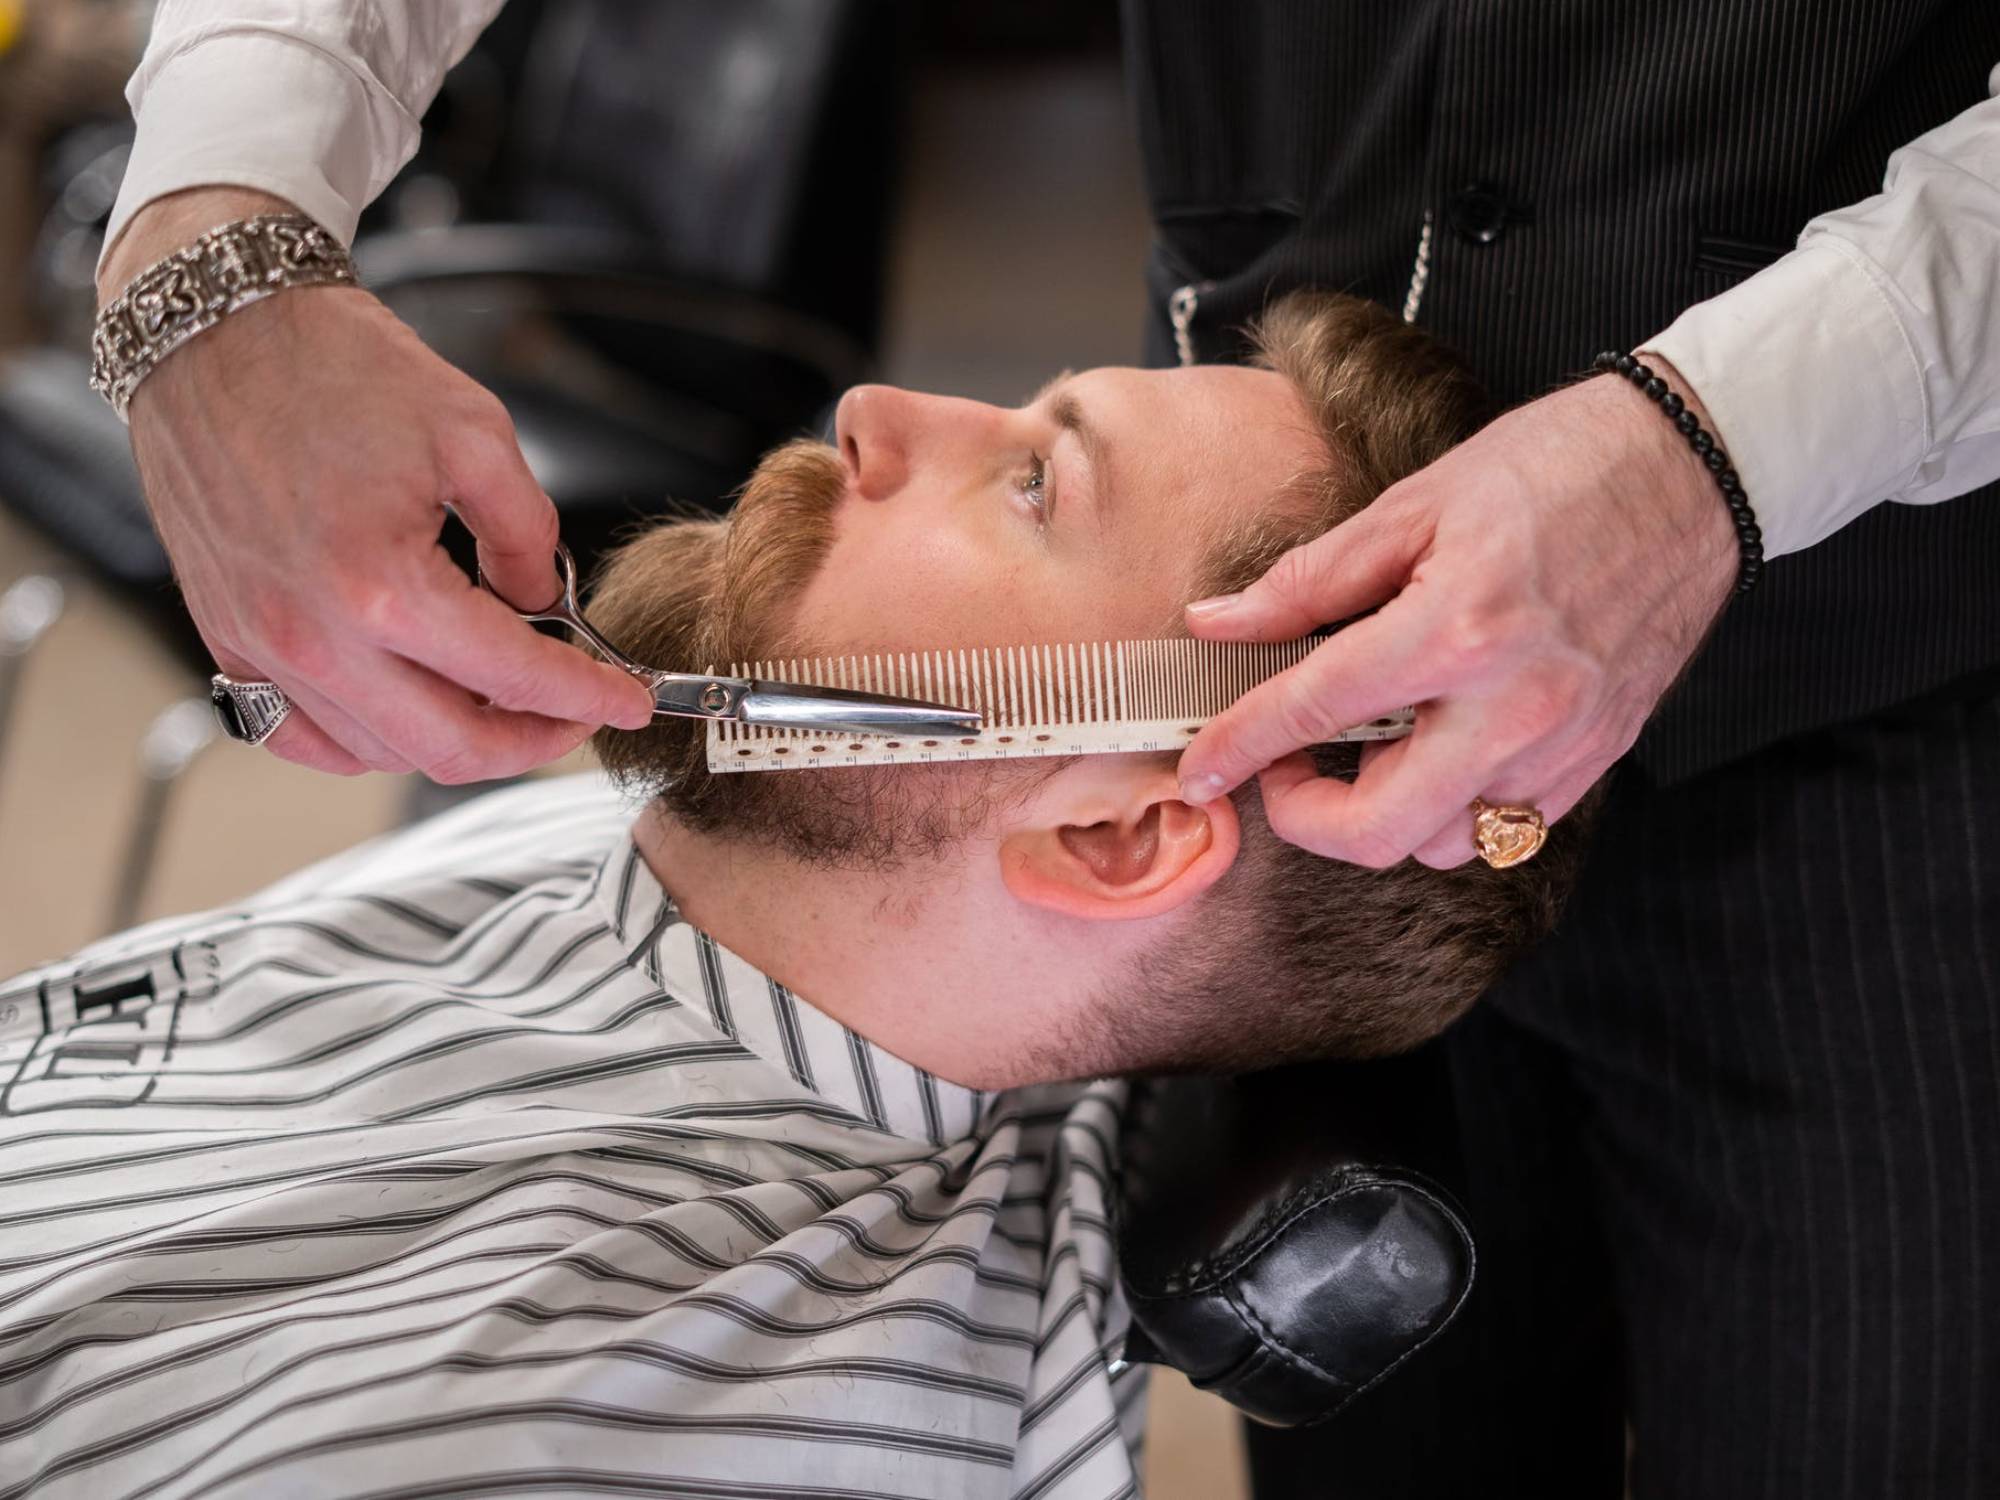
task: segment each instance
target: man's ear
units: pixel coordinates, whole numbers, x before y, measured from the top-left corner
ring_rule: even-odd
[[[1235,861],[1241,840],[1233,801],[1226,796],[1198,806],[1182,801],[1172,763],[1150,756],[1108,755],[1088,757],[1052,782],[1025,822],[1003,836],[999,849],[1004,885],[1023,904],[1092,921],[1151,917],[1173,911],[1206,891]]]

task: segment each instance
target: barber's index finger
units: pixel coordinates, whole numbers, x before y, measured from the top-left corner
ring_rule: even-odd
[[[1364,617],[1331,636],[1301,662],[1257,686],[1204,726],[1182,755],[1178,770],[1183,798],[1199,804],[1231,790],[1285,756],[1432,696],[1436,687],[1417,671],[1419,632],[1393,608]]]
[[[1329,621],[1360,615],[1394,598],[1410,574],[1420,537],[1408,527],[1385,523],[1382,511],[1370,507],[1315,538],[1291,549],[1241,592],[1194,602],[1186,608],[1192,633],[1207,639],[1291,640]]]
[[[653,703],[645,685],[620,668],[598,661],[582,648],[538,632],[493,593],[469,584],[425,598],[424,619],[413,641],[398,644],[399,653],[479,695],[498,708],[584,723],[639,728],[651,722]]]

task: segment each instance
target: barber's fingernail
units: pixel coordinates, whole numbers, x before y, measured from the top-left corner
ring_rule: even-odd
[[[1224,780],[1211,772],[1185,778],[1180,783],[1182,800],[1193,805],[1202,805],[1221,794]]]
[[[1211,620],[1221,618],[1240,606],[1242,599],[1241,594],[1228,594],[1194,601],[1185,606],[1186,614],[1197,620]]]

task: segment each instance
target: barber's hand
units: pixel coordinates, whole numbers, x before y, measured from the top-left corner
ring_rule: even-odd
[[[1269,822],[1284,839],[1323,855],[1380,868],[1412,855],[1433,868],[1456,866],[1474,855],[1472,800],[1539,807],[1554,822],[1634,743],[1647,717],[1704,640],[1731,594],[1738,558],[1735,530],[1712,476],[1656,406],[1622,378],[1601,375],[1508,413],[1329,533],[1289,553],[1244,593],[1188,607],[1189,628],[1205,639],[1281,641],[1381,605],[1216,718],[1189,745],[1178,768],[1185,797],[1202,802],[1259,773]],[[1414,702],[1418,726],[1409,738],[1367,746],[1353,784],[1317,776],[1301,748]],[[1683,381],[1655,355],[1645,359],[1711,425]]]
[[[535,608],[556,598],[557,512],[529,472],[500,401],[430,350],[380,302],[358,287],[284,290],[233,314],[165,359],[137,388],[129,409],[133,446],[152,515],[197,626],[220,668],[234,677],[276,681],[296,706],[266,745],[283,758],[332,772],[419,770],[442,782],[511,776],[561,756],[605,722],[635,728],[651,721],[651,697],[631,676],[534,630],[455,567],[438,540],[449,505],[477,536],[481,570],[506,600]],[[290,207],[274,197],[232,189],[202,189],[157,201],[134,219],[100,275],[100,295],[114,297],[132,275],[221,222]]]

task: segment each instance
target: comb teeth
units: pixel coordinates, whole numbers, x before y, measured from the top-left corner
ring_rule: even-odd
[[[833,687],[943,703],[980,713],[988,729],[1211,717],[1262,682],[1304,659],[1324,637],[1272,644],[1215,643],[1188,639],[1077,643],[732,663],[729,675]],[[797,731],[742,730],[757,738]]]
[[[1301,661],[1326,639],[1323,634],[1283,643],[1220,643],[1186,639],[1052,644],[755,661],[731,664],[730,676],[815,685],[940,703],[981,713],[982,731],[950,739],[899,740],[886,736],[849,736],[710,721],[707,762],[715,772],[794,768],[815,765],[899,764],[1037,755],[1165,750],[1183,744],[1206,722],[1256,686]],[[1349,740],[1392,738],[1409,732],[1413,719],[1406,709],[1339,736]]]

